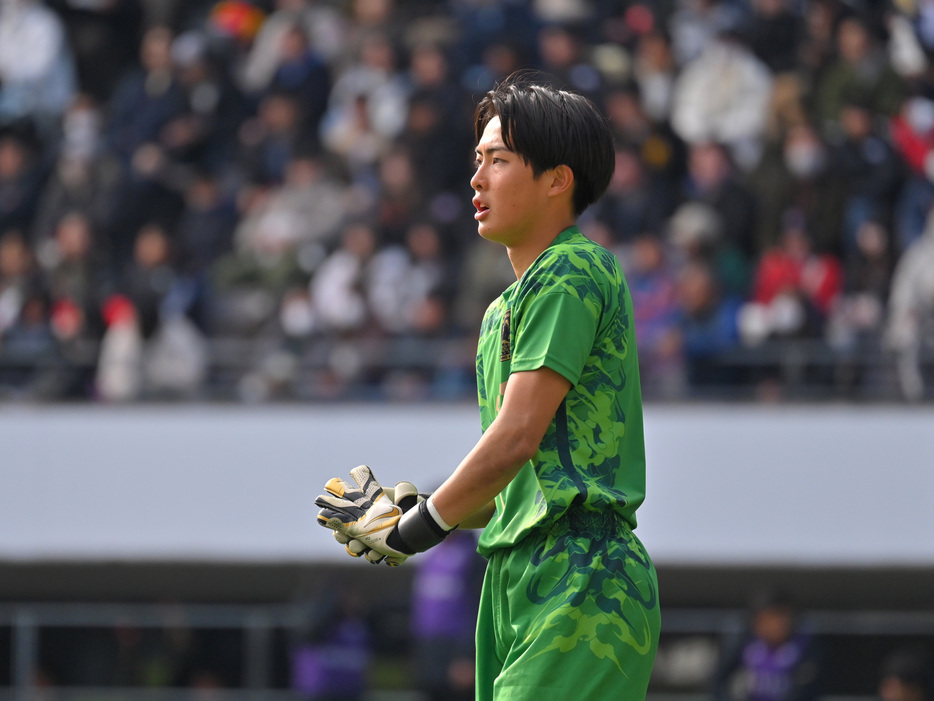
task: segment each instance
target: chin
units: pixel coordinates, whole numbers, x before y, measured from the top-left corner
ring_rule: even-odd
[[[506,241],[502,233],[490,228],[480,225],[478,228],[478,235],[486,240],[501,244],[506,245]]]

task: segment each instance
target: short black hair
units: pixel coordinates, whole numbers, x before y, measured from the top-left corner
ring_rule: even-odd
[[[589,99],[579,94],[555,88],[538,78],[538,73],[518,72],[508,77],[485,95],[477,106],[475,114],[475,136],[478,143],[490,119],[499,116],[504,145],[531,166],[535,177],[560,165],[568,165],[574,174],[573,208],[576,217],[602,196],[608,186],[615,167],[615,157],[612,133],[605,118]]]

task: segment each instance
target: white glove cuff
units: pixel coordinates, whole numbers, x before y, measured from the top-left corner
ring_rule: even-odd
[[[454,529],[454,526],[449,525],[443,520],[434,504],[433,495],[428,497],[426,505],[429,513],[438,525],[445,531],[450,531]]]

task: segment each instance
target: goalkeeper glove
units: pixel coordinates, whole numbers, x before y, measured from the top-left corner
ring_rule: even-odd
[[[427,500],[419,498],[417,491],[407,483],[399,483],[392,494],[400,504],[396,504],[376,480],[368,466],[362,465],[351,470],[351,475],[359,489],[338,478],[331,479],[325,486],[327,493],[316,498],[316,503],[321,509],[318,516],[319,523],[337,532],[351,555],[359,556],[363,553],[370,562],[376,563],[385,558],[389,565],[400,565],[408,556],[425,550],[441,542],[450,530],[440,525],[428,508]],[[402,507],[402,502],[410,506],[407,511]],[[353,544],[351,538],[359,541],[361,545]]]
[[[385,560],[391,566],[397,566],[406,558],[387,557],[375,551],[364,543],[336,529],[333,534],[336,541],[344,546],[347,553],[354,557],[362,557],[375,564]],[[411,482],[403,481],[398,483],[393,487],[384,487],[383,490],[390,501],[400,507],[404,513],[421,501],[427,498],[427,495],[419,493],[416,487]],[[348,498],[348,494],[355,491],[349,484],[343,481],[344,498]]]

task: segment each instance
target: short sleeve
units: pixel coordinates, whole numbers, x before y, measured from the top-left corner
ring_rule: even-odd
[[[553,292],[534,298],[517,318],[512,351],[511,372],[529,371],[547,367],[562,375],[574,385],[578,382],[586,362],[592,351],[598,322],[593,313],[583,301],[573,295],[563,292]]]

